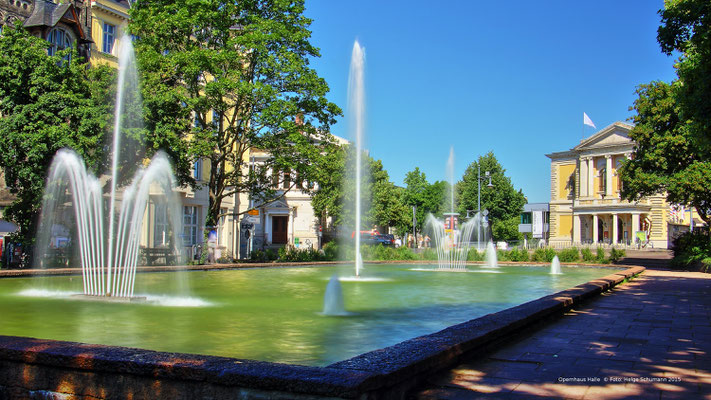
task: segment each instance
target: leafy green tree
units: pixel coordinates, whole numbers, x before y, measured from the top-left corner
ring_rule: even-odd
[[[210,198],[205,224],[216,225],[223,199],[234,194],[248,192],[259,202],[267,202],[282,196],[284,192],[274,190],[266,171],[289,171],[299,179],[292,179],[287,191],[302,181],[316,180],[315,166],[330,138],[329,126],[342,111],[327,100],[328,85],[309,65],[309,58],[319,56],[319,50],[310,43],[309,19],[304,17],[304,1],[251,0],[239,1],[146,0],[135,2],[131,10],[130,32],[137,36],[136,49],[143,80],[149,134],[146,141],[154,146],[170,149],[181,183],[196,184],[189,169],[197,159],[209,160],[210,172],[206,180]],[[251,170],[247,166],[250,149],[266,150],[268,159]]]
[[[407,222],[408,231],[412,231],[412,206],[416,207],[417,229],[418,231],[422,229],[427,215],[430,213],[441,218],[445,201],[445,193],[448,187],[447,182],[438,181],[432,184],[427,181],[425,173],[421,171],[417,166],[414,170],[407,173],[404,182],[406,186],[402,194],[402,203],[408,208],[406,209],[408,224]]]
[[[316,176],[315,181],[319,187],[312,196],[312,205],[314,212],[319,218],[323,226],[326,227],[326,218],[330,216],[333,221],[333,225],[342,225],[342,219],[344,203],[343,184],[345,177],[345,165],[347,154],[346,147],[333,144],[329,144],[324,152],[324,156],[320,158],[317,162]]]
[[[696,207],[700,217],[709,224],[711,220],[711,176],[711,50],[711,4],[706,0],[667,1],[666,9],[661,11],[662,25],[658,31],[658,40],[664,53],[670,55],[675,51],[682,53],[676,66],[678,79],[669,84],[657,81],[639,86],[637,90],[638,97],[632,108],[637,112],[633,119],[635,125],[629,134],[636,144],[632,159],[624,162],[619,172],[623,184],[622,197],[631,201],[654,194],[665,193],[668,202]]]
[[[81,59],[75,51],[64,50],[51,57],[47,55],[49,42],[31,35],[18,24],[13,28],[5,27],[0,38],[0,135],[0,168],[4,171],[6,184],[17,199],[5,210],[5,217],[17,224],[20,230],[16,239],[28,245],[32,243],[36,232],[45,181],[52,158],[60,148],[71,148],[83,157],[89,169],[100,172],[105,158],[104,137],[110,122],[112,105],[111,100],[115,84],[115,73],[106,66],[87,69],[86,60]]]
[[[666,0],[664,9],[660,11],[662,24],[659,28],[657,38],[663,53],[670,56],[676,52],[682,53],[676,66],[678,78],[682,85],[674,85],[675,97],[679,103],[683,121],[688,124],[690,133],[699,144],[705,146],[707,158],[711,149],[711,2],[704,0]]]
[[[347,166],[352,164],[354,155],[349,146],[340,147],[335,145],[330,147],[324,156],[318,161],[318,184],[319,188],[313,196],[312,205],[316,214],[323,217],[328,216],[333,218],[334,225],[345,226],[354,226],[354,213],[347,209],[347,205],[354,203],[355,195],[354,177],[352,173],[347,173]],[[369,172],[363,175],[361,183],[361,197],[363,201],[363,209],[361,223],[363,228],[368,228],[374,225],[379,226],[401,226],[404,222],[405,207],[400,201],[400,191],[389,179],[389,177],[380,160],[375,160],[367,154],[362,154],[362,161],[364,166],[363,170]]]
[[[383,227],[387,226],[400,227],[407,224],[408,220],[406,216],[408,209],[401,201],[401,191],[390,180],[387,171],[383,169],[382,160],[375,160],[370,163],[370,172],[372,179],[372,186],[373,200],[370,208],[371,220],[375,225]]]
[[[457,185],[459,203],[458,210],[461,215],[467,215],[467,210],[477,211],[478,199],[478,167],[481,166],[481,208],[488,210],[488,219],[492,226],[492,235],[494,240],[517,240],[521,237],[517,230],[513,231],[513,220],[518,218],[526,201],[522,191],[514,188],[510,178],[505,175],[505,169],[500,165],[493,152],[489,152],[468,166],[461,181]],[[489,188],[489,181],[484,179],[486,170],[490,173],[492,184]]]

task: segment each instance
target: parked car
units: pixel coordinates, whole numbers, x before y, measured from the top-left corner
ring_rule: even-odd
[[[376,243],[385,245],[386,246],[393,246],[395,242],[395,240],[394,235],[388,234],[379,234],[381,235],[376,235],[375,238]]]
[[[361,231],[360,234],[360,243],[363,244],[367,244],[371,245],[380,243],[376,240],[377,235],[378,237],[377,231],[375,234],[371,231]],[[355,237],[355,231],[353,231],[350,237],[353,238]]]

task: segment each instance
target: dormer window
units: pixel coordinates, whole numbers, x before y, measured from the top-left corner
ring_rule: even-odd
[[[47,39],[51,45],[48,50],[48,55],[53,56],[59,51],[64,49],[71,48],[73,41],[71,35],[65,30],[61,28],[55,28],[50,31]]]

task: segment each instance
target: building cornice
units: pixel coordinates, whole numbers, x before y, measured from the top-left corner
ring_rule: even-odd
[[[95,0],[91,2],[92,9],[96,8],[97,9],[107,13],[114,16],[118,17],[127,21],[131,18],[128,13],[128,9],[125,9],[125,11],[111,7],[107,5],[102,2]]]

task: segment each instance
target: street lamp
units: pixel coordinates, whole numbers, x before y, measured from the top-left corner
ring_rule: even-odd
[[[480,214],[480,220],[482,215],[481,211],[481,180],[482,180],[480,168],[480,163],[477,163],[478,177],[478,211]],[[478,232],[477,241],[477,250],[481,249],[481,220],[477,225]],[[486,187],[492,188],[493,186],[491,179],[490,171],[485,171],[485,175],[483,179],[487,179],[488,177],[489,182]]]

